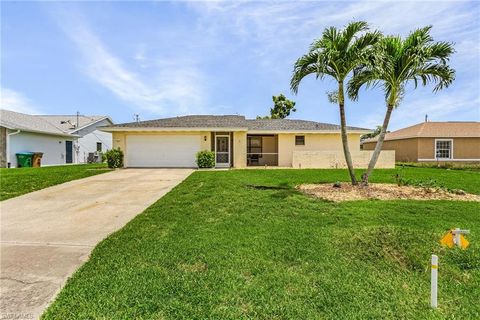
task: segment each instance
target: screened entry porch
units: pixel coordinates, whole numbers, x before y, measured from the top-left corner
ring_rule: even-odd
[[[247,134],[247,166],[278,166],[278,135],[270,134],[272,135],[265,135]]]

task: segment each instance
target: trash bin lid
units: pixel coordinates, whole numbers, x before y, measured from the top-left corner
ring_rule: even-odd
[[[20,153],[16,153],[16,155],[32,155],[35,153],[31,152],[18,152]]]

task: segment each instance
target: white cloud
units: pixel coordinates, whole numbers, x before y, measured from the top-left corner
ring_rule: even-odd
[[[424,91],[420,93],[409,90],[406,95],[405,100],[401,102],[398,108],[393,111],[389,127],[390,130],[395,130],[410,125],[422,122],[426,113],[431,121],[460,120],[480,121],[480,97],[472,84],[461,90],[454,90],[446,89],[445,91],[435,94],[431,92],[431,88],[417,89]],[[382,124],[385,113],[385,106],[380,103],[368,109],[368,114],[357,121],[368,127],[374,127]]]
[[[207,82],[200,71],[195,65],[187,63],[179,59],[169,61],[161,66],[147,73],[138,74],[128,68],[122,60],[113,54],[97,35],[93,31],[81,13],[71,10],[67,11],[57,11],[56,17],[60,26],[65,33],[74,43],[85,60],[82,66],[89,77],[106,88],[122,100],[142,109],[155,114],[164,115],[195,113],[202,113],[206,100],[206,91],[203,85]],[[140,68],[146,68],[146,59],[142,50],[134,58]]]
[[[353,20],[364,20],[370,23],[372,28],[377,28],[388,34],[399,34],[404,36],[414,29],[428,25],[433,25],[432,34],[437,41],[451,41],[455,43],[456,54],[452,58],[452,65],[457,71],[457,79],[452,87],[437,94],[431,93],[431,87],[408,92],[405,99],[393,115],[391,125],[396,128],[422,121],[425,114],[429,114],[430,119],[441,120],[453,119],[480,120],[480,63],[478,59],[480,48],[478,41],[478,16],[479,4],[475,2],[455,1],[386,1],[328,2],[320,1],[315,2],[239,2],[235,3],[219,2],[194,3],[189,5],[200,15],[200,25],[212,34],[221,33],[227,30],[241,41],[255,43],[255,49],[245,54],[253,54],[256,60],[265,72],[277,72],[280,77],[284,76],[293,63],[295,58],[307,50],[309,43],[321,35],[324,28],[332,25],[340,27]],[[352,112],[348,122],[352,125],[372,127],[383,122],[384,110],[380,88],[363,93],[358,103],[350,103]],[[363,116],[353,109],[366,111]]]
[[[418,27],[432,24],[435,40],[455,41],[457,53],[452,59],[452,64],[462,76],[456,82],[457,86],[439,94],[407,93],[407,97],[392,119],[392,126],[408,123],[428,113],[433,117],[456,118],[460,113],[470,117],[479,99],[478,89],[480,85],[478,56],[480,48],[478,42],[477,4],[458,1],[420,1],[294,2],[237,1],[233,2],[210,1],[206,2],[189,2],[185,5],[193,11],[196,29],[192,30],[180,23],[170,26],[175,32],[167,28],[162,28],[142,38],[143,43],[131,43],[134,53],[122,60],[115,50],[99,37],[79,10],[72,10],[72,6],[68,6],[68,10],[56,12],[59,25],[76,46],[84,59],[83,69],[88,76],[118,97],[136,107],[161,115],[213,112],[236,110],[243,113],[248,112],[248,105],[239,105],[238,101],[248,101],[249,92],[244,94],[248,98],[243,100],[229,97],[230,101],[221,101],[225,81],[232,81],[231,77],[223,79],[222,67],[211,70],[211,74],[219,75],[217,79],[207,77],[198,66],[209,68],[214,60],[224,63],[231,54],[230,65],[244,58],[245,70],[240,66],[227,65],[228,69],[238,73],[239,92],[245,77],[253,73],[261,79],[271,81],[271,87],[288,90],[288,79],[294,60],[306,50],[313,39],[320,36],[324,28],[333,25],[340,27],[353,20],[365,20],[386,33],[405,34]],[[351,106],[359,110],[372,101],[379,107],[364,108],[374,116],[361,116],[358,112],[348,120],[352,125],[371,126],[378,124],[383,118],[382,98],[371,100],[372,92],[361,97],[359,103]],[[312,102],[313,93],[306,103],[306,116],[316,115],[316,102]],[[162,52],[154,45],[154,41],[175,42],[171,47],[162,47]],[[210,98],[215,101],[206,109]],[[230,106],[222,109],[221,104]]]
[[[0,88],[0,109],[5,109],[17,112],[29,114],[39,114],[40,112],[38,107],[29,99],[22,94],[14,90],[7,88]]]
[[[472,52],[473,50],[478,58],[478,46],[467,47],[464,39],[478,39],[478,8],[468,8],[476,4],[471,2],[453,1],[363,1],[351,2],[347,1],[335,2],[318,1],[314,2],[244,2],[194,2],[189,4],[199,15],[199,25],[211,34],[222,34],[226,30],[243,41],[256,44],[248,54],[252,54],[262,66],[271,71],[272,68],[279,69],[286,64],[292,65],[295,58],[307,50],[309,44],[322,33],[324,28],[332,25],[341,27],[353,20],[364,20],[370,23],[372,28],[377,28],[388,34],[398,34],[405,35],[416,28],[431,25],[435,26],[432,31],[436,40],[456,41],[458,45],[455,61],[465,65],[470,65],[474,58]],[[279,72],[284,72],[284,68]]]

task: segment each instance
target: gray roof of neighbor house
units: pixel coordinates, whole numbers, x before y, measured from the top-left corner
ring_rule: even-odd
[[[122,130],[122,128],[143,129],[152,128],[232,128],[246,130],[269,131],[340,131],[340,125],[301,120],[281,119],[247,119],[243,116],[237,115],[191,115],[160,119],[118,124],[110,126],[103,127],[104,130],[109,131]],[[354,127],[348,127],[348,130],[354,130],[370,132],[370,129]]]
[[[391,132],[390,132],[385,135],[385,141],[415,138],[448,138],[471,137],[480,137],[480,122],[468,121],[463,122],[461,121],[450,121],[446,122],[425,122]],[[365,140],[363,143],[377,142],[377,137]]]
[[[77,123],[77,115],[40,115],[40,117],[57,127],[66,132],[72,133],[88,126],[106,119],[112,124],[113,124],[112,120],[108,116],[102,115],[78,115],[78,126]]]
[[[63,131],[41,117],[0,109],[0,125],[9,129],[17,130],[40,133],[53,135],[66,136],[73,136],[68,133]]]

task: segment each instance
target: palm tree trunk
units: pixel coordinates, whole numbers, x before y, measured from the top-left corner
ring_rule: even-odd
[[[341,133],[344,155],[350,176],[352,185],[357,185],[358,183],[356,179],[354,170],[348,144],[348,138],[346,128],[345,106],[344,105],[344,92],[343,81],[338,81],[338,101],[340,113]]]
[[[362,176],[362,184],[367,185],[368,185],[369,176],[370,176],[375,166],[381,151],[385,136],[390,119],[392,111],[393,111],[393,104],[388,104],[382,128],[377,141],[376,146],[369,163],[367,170]]]

